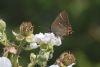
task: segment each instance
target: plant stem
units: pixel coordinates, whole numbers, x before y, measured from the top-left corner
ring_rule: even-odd
[[[21,46],[22,42],[21,41],[19,46],[17,46],[17,54],[13,56],[12,57],[12,61],[13,67],[20,67],[19,62],[19,56],[22,50],[22,44]]]

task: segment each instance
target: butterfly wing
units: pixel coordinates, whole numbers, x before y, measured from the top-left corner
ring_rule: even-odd
[[[72,31],[71,24],[69,22],[68,16],[66,12],[67,11],[62,11],[57,17],[54,21],[51,26],[51,30],[54,34],[55,32],[55,35],[60,36],[62,38],[64,36],[69,35]]]

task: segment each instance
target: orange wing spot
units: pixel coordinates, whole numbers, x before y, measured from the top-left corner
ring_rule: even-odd
[[[71,34],[72,34],[72,28],[73,27],[69,26],[66,28],[68,35]]]

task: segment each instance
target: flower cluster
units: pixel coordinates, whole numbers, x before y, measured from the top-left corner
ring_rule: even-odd
[[[44,33],[38,33],[40,34],[35,34],[33,37],[33,42],[29,45],[34,48],[38,47],[38,44],[41,44],[39,45],[44,44],[48,44],[46,45],[50,44],[54,46],[60,46],[62,44],[61,39],[60,37],[56,37],[55,34],[51,33],[46,33],[42,34]],[[37,44],[37,45],[36,46],[36,44]]]
[[[46,66],[48,59],[52,58],[53,54],[53,46],[60,46],[62,44],[61,39],[60,37],[56,36],[54,35],[56,34],[50,33],[46,33],[42,34],[44,33],[41,33],[33,35],[32,40],[32,42],[30,42],[30,48],[33,49],[40,48],[39,54],[35,56],[37,56],[38,57],[34,60],[38,62],[35,63],[39,63],[37,64],[42,65]],[[31,63],[32,65],[32,62]],[[33,65],[34,65],[34,64],[33,63]]]
[[[53,33],[43,33],[33,34],[33,28],[34,30],[33,26],[34,27],[31,23],[32,22],[24,22],[20,25],[19,29],[19,33],[17,33],[14,31],[12,31],[12,32],[15,37],[14,43],[10,42],[6,35],[6,23],[2,20],[0,20],[0,43],[1,43],[5,46],[4,49],[3,57],[0,57],[0,66],[5,67],[23,67],[21,66],[20,66],[19,59],[20,53],[21,55],[22,50],[33,50],[39,48],[39,50],[36,55],[33,51],[30,55],[30,62],[27,67],[34,67],[36,64],[42,67],[46,67],[47,65],[47,61],[53,57],[54,50],[54,46],[60,46],[62,44],[61,37],[59,36],[57,36]],[[63,53],[60,58],[55,62],[57,63],[48,67],[65,67],[63,66],[72,67],[75,63],[75,59],[73,55],[69,53]],[[9,59],[6,57],[10,57],[10,59]]]

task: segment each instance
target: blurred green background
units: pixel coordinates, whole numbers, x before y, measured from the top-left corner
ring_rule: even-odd
[[[9,37],[13,39],[13,37],[11,34],[11,30],[14,29],[18,28],[19,24],[20,24],[24,21],[32,21],[35,27],[34,28],[34,33],[45,32],[46,32],[50,31],[50,27],[52,23],[57,16],[62,10],[66,10],[68,13],[70,22],[72,26],[74,32],[73,33],[71,36],[65,37],[65,38],[62,42],[64,43],[59,47],[55,47],[54,58],[49,61],[48,64],[49,65],[50,65],[55,62],[55,59],[58,58],[61,53],[65,51],[70,51],[75,54],[75,55],[77,59],[77,63],[75,67],[100,67],[100,0],[0,0],[0,18],[6,21],[7,25],[8,35],[11,35],[7,37]],[[27,63],[23,63],[24,62],[29,62],[29,53],[30,52],[26,51],[21,54],[21,58],[25,58],[22,60],[21,60],[23,64],[26,65],[23,67],[27,67],[26,66]]]

